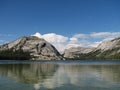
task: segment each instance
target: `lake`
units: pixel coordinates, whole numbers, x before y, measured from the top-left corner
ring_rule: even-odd
[[[70,61],[26,61],[7,61],[1,60],[0,63],[0,90],[120,90],[120,61],[116,61],[108,60],[107,61],[101,60],[95,60],[97,61],[92,60]]]

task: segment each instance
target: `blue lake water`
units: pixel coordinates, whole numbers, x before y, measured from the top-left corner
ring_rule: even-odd
[[[11,61],[7,61],[1,60],[0,63],[0,90],[120,90],[120,61],[116,61],[108,60],[107,61],[101,60],[102,61],[98,60],[94,61],[95,60],[70,61],[72,60],[68,61],[15,61],[17,60]]]

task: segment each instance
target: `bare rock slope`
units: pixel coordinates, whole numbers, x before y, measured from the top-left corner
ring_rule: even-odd
[[[71,47],[73,48],[66,49],[64,52],[64,57],[67,58],[76,58],[74,57],[78,58],[79,56],[79,54],[84,54],[92,52],[94,49],[95,48],[91,48],[79,47]]]
[[[120,61],[120,38],[118,38],[111,40],[102,42],[102,43],[98,45],[98,47],[94,48],[90,48],[80,47],[75,48],[77,47],[75,47],[68,49],[65,50],[63,56],[68,59],[119,59]]]
[[[33,60],[59,60],[63,59],[62,57],[55,47],[43,39],[33,36],[29,36],[29,37],[24,36],[24,37],[18,39],[14,41],[7,44],[5,44],[1,46],[0,45],[0,50],[9,50],[9,49],[13,51],[21,50],[25,52],[29,52],[31,57],[30,59]]]

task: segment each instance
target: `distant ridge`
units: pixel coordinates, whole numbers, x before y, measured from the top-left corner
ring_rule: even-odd
[[[63,56],[67,59],[75,59],[79,60],[90,59],[101,59],[99,60],[104,59],[111,60],[109,59],[116,60],[120,60],[120,37],[118,38],[116,38],[112,40],[105,41],[98,45],[98,47],[94,48],[77,47],[75,47],[68,49],[65,50]]]

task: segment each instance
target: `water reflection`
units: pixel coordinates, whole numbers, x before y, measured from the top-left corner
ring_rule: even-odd
[[[20,82],[24,83],[28,83],[32,84],[40,82],[44,82],[44,79],[49,78],[51,78],[57,69],[58,67],[58,65],[50,64],[41,64],[33,63],[31,64],[1,64],[0,67],[0,74],[1,76],[5,76],[10,77]]]
[[[0,76],[3,77],[9,77],[18,82],[23,83],[32,84],[35,89],[46,88],[51,89],[55,89],[53,88],[59,87],[70,86],[70,85],[78,87],[91,87],[108,88],[115,87],[116,85],[120,86],[120,65],[87,65],[65,64],[61,64],[43,63],[31,63],[27,64],[1,64],[0,67]]]

